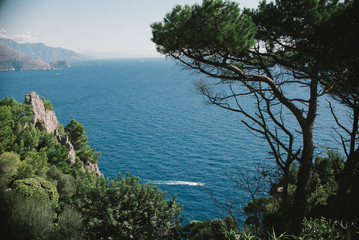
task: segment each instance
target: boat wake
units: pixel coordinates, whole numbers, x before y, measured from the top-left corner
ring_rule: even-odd
[[[196,186],[204,186],[204,183],[200,182],[196,182],[182,181],[168,180],[170,181],[153,181],[151,182],[155,185],[179,185]]]

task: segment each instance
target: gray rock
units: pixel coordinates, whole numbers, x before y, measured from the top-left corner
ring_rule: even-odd
[[[66,146],[68,152],[68,156],[70,160],[70,165],[73,166],[76,160],[76,154],[73,146],[68,136],[61,135],[58,128],[59,124],[54,111],[46,109],[43,102],[35,92],[31,92],[25,96],[24,104],[32,105],[33,114],[33,118],[32,122],[33,126],[38,128],[41,131],[45,131],[49,133],[53,133],[56,138],[62,145]],[[96,175],[101,176],[101,172],[100,172],[97,164],[93,164],[89,162],[83,163],[83,172],[87,171],[85,170],[93,171]]]

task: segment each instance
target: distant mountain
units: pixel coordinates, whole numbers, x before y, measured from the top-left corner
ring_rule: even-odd
[[[75,52],[71,50],[60,48],[49,47],[42,43],[18,43],[10,39],[0,38],[0,44],[4,46],[21,52],[24,54],[33,58],[38,58],[46,62],[54,62],[60,60],[66,60],[70,62],[81,60],[85,60],[86,57]]]
[[[50,64],[43,61],[42,60],[33,58],[26,55],[16,50],[0,45],[0,71],[7,71],[34,70],[42,70],[51,69],[51,68]]]

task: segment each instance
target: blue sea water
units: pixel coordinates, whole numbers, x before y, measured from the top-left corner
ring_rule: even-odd
[[[269,149],[265,141],[252,135],[241,121],[241,115],[206,104],[203,98],[194,91],[193,81],[203,78],[165,59],[128,59],[126,60],[112,60],[92,61],[73,63],[70,68],[42,71],[0,72],[0,98],[13,97],[19,102],[23,102],[24,94],[34,91],[52,102],[58,121],[64,125],[68,124],[71,119],[75,119],[85,126],[90,146],[103,153],[98,163],[100,170],[106,177],[115,178],[119,172],[127,172],[140,177],[143,183],[153,182],[162,190],[168,192],[168,198],[177,193],[179,202],[184,205],[183,215],[186,222],[193,220],[208,220],[225,216],[225,212],[218,208],[208,193],[213,190],[213,195],[223,203],[232,193],[232,184],[224,174],[239,168],[253,170],[258,162],[269,167],[273,165],[272,160],[267,159]],[[323,102],[318,122],[323,122],[316,126],[316,142],[323,146],[337,147],[331,128],[334,124],[324,100]],[[250,198],[248,192],[242,191],[236,197],[236,202],[242,210]],[[204,186],[197,185],[204,182]]]

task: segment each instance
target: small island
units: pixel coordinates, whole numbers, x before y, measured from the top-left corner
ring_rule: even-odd
[[[70,65],[68,61],[66,60],[60,60],[50,63],[51,67],[53,68],[57,68],[70,67]]]

